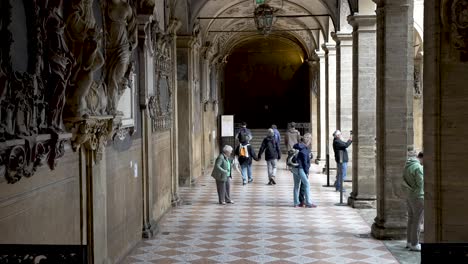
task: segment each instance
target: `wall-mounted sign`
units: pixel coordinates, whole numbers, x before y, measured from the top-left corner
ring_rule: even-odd
[[[222,115],[221,118],[221,136],[224,137],[233,137],[234,135],[234,116],[232,115]]]

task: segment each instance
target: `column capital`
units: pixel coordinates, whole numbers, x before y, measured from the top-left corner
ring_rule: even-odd
[[[344,46],[352,46],[353,36],[352,37],[352,32],[344,32],[338,31],[340,32],[334,32],[331,34],[333,39],[334,39],[337,44],[337,45]]]
[[[325,58],[326,52],[324,50],[320,49],[321,50],[316,50],[315,53],[316,53],[319,60],[319,61],[323,61]]]
[[[365,30],[368,31],[376,31],[376,20],[377,16],[375,15],[360,15],[356,13],[354,15],[350,16],[348,16],[348,23],[353,26],[354,31],[358,30],[361,31]]]
[[[327,42],[322,45],[322,49],[328,54],[331,55],[335,55],[336,53],[336,44],[334,43]]]

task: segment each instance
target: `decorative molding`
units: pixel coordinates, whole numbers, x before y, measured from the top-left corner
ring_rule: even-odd
[[[88,252],[87,245],[49,245],[33,244],[35,245],[27,244],[2,244],[0,251],[0,263],[23,263],[21,264],[52,263],[83,264],[87,262]]]
[[[99,162],[102,158],[102,154],[104,151],[105,146],[112,135],[116,126],[113,122],[120,123],[120,121],[114,121],[114,116],[93,116],[86,118],[70,118],[64,120],[66,128],[70,131],[72,131],[73,135],[71,141],[72,147],[74,151],[78,151],[83,146],[87,151],[91,151],[93,155],[92,155],[95,162]]]
[[[19,139],[8,140],[0,143],[0,173],[4,175],[8,183],[16,183],[23,177],[32,177],[39,167],[40,167],[46,162],[51,170],[55,169],[58,159],[64,155],[65,151],[64,144],[71,138],[71,134],[58,134],[54,135],[46,134],[42,134],[34,137]]]
[[[153,131],[162,131],[170,129],[172,126],[172,112],[170,113],[166,113],[164,114],[159,112],[159,103],[157,97],[158,96],[152,96],[149,98],[148,107],[149,115],[152,120],[152,125]]]
[[[468,0],[443,0],[442,3],[441,14],[442,22],[446,30],[450,32],[450,41],[452,48],[458,55],[453,57],[459,57],[460,61],[468,61]]]
[[[4,175],[8,183],[18,182],[21,178],[33,176],[37,169],[46,162],[52,171],[56,166],[57,160],[64,155],[66,142],[71,138],[71,134],[64,133],[62,129],[62,115],[65,99],[65,93],[74,60],[65,43],[63,30],[64,22],[59,13],[61,7],[58,2],[49,2],[45,5],[40,5],[39,1],[24,1],[24,12],[27,18],[23,29],[28,32],[27,38],[28,48],[25,52],[28,58],[26,71],[21,71],[14,68],[12,58],[12,46],[15,41],[9,27],[13,19],[12,8],[8,1],[2,3],[0,22],[0,36],[2,40],[0,48],[0,177]]]
[[[173,73],[174,61],[172,57],[173,39],[173,34],[161,31],[158,21],[153,21],[151,25],[151,42],[154,53],[153,52],[154,65],[155,95],[150,96],[148,103],[148,111],[153,124],[153,131],[161,131],[170,129],[172,127],[173,113]]]

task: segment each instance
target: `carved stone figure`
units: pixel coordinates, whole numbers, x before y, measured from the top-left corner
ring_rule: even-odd
[[[5,131],[5,123],[4,105],[7,103],[5,102],[8,86],[9,86],[8,77],[2,68],[2,62],[0,59],[0,141],[6,140],[4,135]]]
[[[92,8],[93,4],[93,0],[85,0],[73,5],[73,10],[67,19],[66,39],[72,53],[76,60],[76,64],[72,70],[73,74],[70,79],[71,89],[67,98],[67,106],[70,116],[77,117],[84,116],[90,113],[87,108],[86,98],[93,81],[93,73],[103,66],[104,60],[103,56],[100,51],[99,45],[100,41],[100,35],[97,30]]]
[[[117,114],[117,107],[119,99],[119,91],[121,84],[130,62],[131,53],[137,47],[137,25],[135,19],[136,19],[134,11],[128,2],[124,0],[108,0],[106,16],[107,38],[106,55],[107,65],[106,82],[108,91],[108,104],[107,108],[109,114]]]
[[[74,62],[72,54],[69,51],[64,38],[64,22],[58,11],[61,5],[61,0],[48,0],[48,16],[44,22],[46,37],[45,51],[46,55],[46,70],[49,108],[48,119],[48,128],[52,131],[57,132],[61,131],[62,112],[65,104],[65,94],[72,67]]]

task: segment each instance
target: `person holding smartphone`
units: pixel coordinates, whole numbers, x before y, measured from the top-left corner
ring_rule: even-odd
[[[347,142],[342,140],[342,134],[340,130],[336,130],[333,134],[334,139],[333,142],[333,148],[335,156],[335,160],[337,164],[337,173],[336,180],[334,185],[336,189],[336,191],[340,191],[342,188],[341,183],[346,179],[348,158],[347,148],[351,145],[352,141],[352,130],[350,133],[350,137]],[[342,191],[345,192],[344,188]]]

